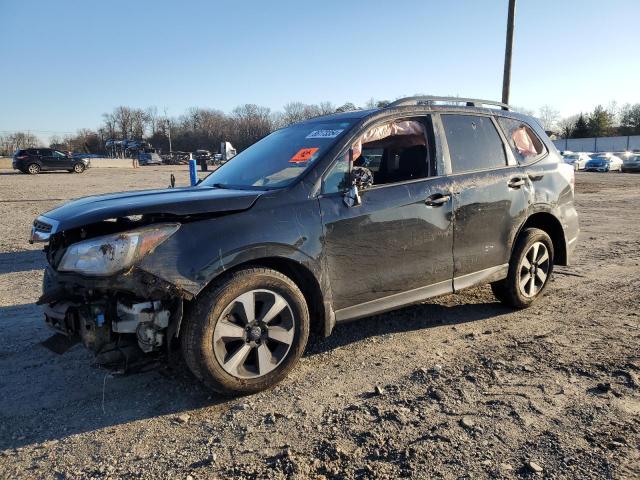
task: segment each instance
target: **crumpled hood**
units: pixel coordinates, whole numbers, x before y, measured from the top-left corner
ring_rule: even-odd
[[[173,188],[125,192],[85,197],[67,203],[42,215],[48,218],[53,219],[59,222],[58,231],[71,229],[108,219],[133,215],[156,214],[190,215],[245,210],[252,206],[263,191],[232,190],[201,186],[199,187]]]

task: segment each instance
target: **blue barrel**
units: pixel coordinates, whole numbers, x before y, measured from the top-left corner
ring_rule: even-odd
[[[192,159],[190,160],[189,161],[189,166],[190,180],[191,186],[195,186],[196,185],[198,181],[197,170],[197,165],[196,160]]]

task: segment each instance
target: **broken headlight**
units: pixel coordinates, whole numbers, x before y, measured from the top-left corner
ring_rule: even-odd
[[[116,234],[103,236],[76,243],[68,247],[58,267],[58,271],[75,272],[87,275],[105,276],[110,275],[128,268],[145,255],[159,245],[179,229],[179,224],[158,224]]]

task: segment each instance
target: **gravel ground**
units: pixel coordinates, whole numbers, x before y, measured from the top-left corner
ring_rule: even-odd
[[[26,243],[32,217],[72,198],[92,193],[166,186],[172,171],[181,185],[188,181],[187,171],[181,167],[144,167],[139,170],[91,170],[82,175],[44,174],[34,177],[0,170],[0,345],[0,478],[402,478],[640,478],[640,174],[577,174],[577,196],[582,230],[574,265],[558,268],[545,298],[526,311],[511,311],[497,303],[486,286],[338,327],[330,339],[313,339],[297,369],[276,389],[244,398],[222,399],[201,388],[181,363],[119,378],[91,366],[91,356],[78,345],[61,357],[39,345],[49,336],[34,301],[38,298],[44,259],[37,247]]]

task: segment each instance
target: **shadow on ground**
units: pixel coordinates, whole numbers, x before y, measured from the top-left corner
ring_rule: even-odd
[[[41,313],[35,306],[23,305],[3,308],[0,313],[7,321],[7,315],[14,315],[21,329],[33,327],[40,332],[40,337],[20,342],[21,350],[0,355],[0,392],[0,450],[65,438],[71,435],[103,429],[116,425],[164,415],[174,415],[199,408],[220,406],[222,414],[234,400],[214,394],[204,388],[188,371],[180,358],[171,365],[163,365],[151,371],[123,376],[115,376],[92,365],[92,355],[78,344],[63,356],[52,353],[39,344],[50,335],[41,326]],[[508,310],[496,302],[448,306],[436,304],[417,305],[338,326],[329,339],[314,338],[307,349],[306,356],[312,356],[374,336],[477,321],[508,313]],[[2,330],[18,327],[2,322]],[[218,416],[213,409],[212,416]]]
[[[9,252],[0,252],[0,274],[4,274],[17,272],[21,272],[33,270],[43,270],[46,266],[46,259],[42,250],[21,250],[23,251]]]

